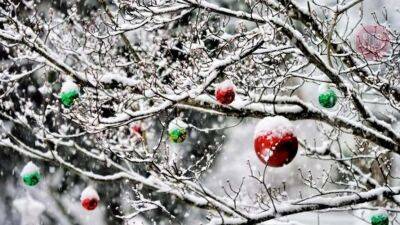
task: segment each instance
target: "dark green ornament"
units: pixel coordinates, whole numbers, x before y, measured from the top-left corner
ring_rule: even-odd
[[[172,142],[177,143],[183,143],[187,136],[187,133],[185,129],[183,128],[176,128],[169,131],[169,137]]]
[[[319,96],[319,102],[322,107],[326,108],[330,108],[334,107],[337,101],[337,96],[335,92],[331,89],[327,89],[326,91],[322,92]]]
[[[79,94],[77,90],[70,90],[72,91],[62,92],[60,95],[60,99],[63,105],[68,108],[71,107],[74,102],[74,100],[78,98],[79,96]]]
[[[381,214],[376,214],[371,217],[371,224],[374,225],[388,225],[389,223],[389,219],[387,214],[385,213],[379,213]]]
[[[34,186],[38,184],[41,179],[41,175],[40,172],[36,171],[37,172],[34,172],[27,174],[22,177],[24,183],[29,186]]]

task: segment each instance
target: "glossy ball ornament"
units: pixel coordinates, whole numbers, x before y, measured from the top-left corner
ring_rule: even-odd
[[[320,105],[325,108],[332,108],[336,105],[337,101],[337,96],[334,90],[331,89],[325,85],[323,85],[320,87],[318,100]]]
[[[79,87],[73,82],[69,80],[67,81],[65,81],[62,85],[61,92],[59,97],[61,102],[64,106],[68,108],[72,106],[75,100],[75,99],[79,98]]]
[[[100,200],[99,196],[97,192],[93,187],[89,186],[83,190],[80,198],[82,207],[89,211],[93,210],[97,207]]]
[[[293,160],[297,153],[298,147],[298,142],[297,138],[293,133],[294,128],[289,120],[284,117],[280,116],[276,116],[274,117],[267,117],[263,119],[257,124],[255,132],[254,141],[254,148],[257,155],[260,160],[268,166],[275,167],[281,167],[289,163]]]
[[[173,120],[172,120],[169,125],[168,130],[169,139],[173,142],[176,143],[180,143],[184,142],[187,136],[187,132],[186,127],[187,129],[187,124],[182,121],[181,119],[177,118]]]
[[[236,87],[231,80],[226,80],[217,85],[215,91],[215,97],[216,99],[220,104],[227,105],[233,102],[235,98]]]
[[[375,214],[371,216],[371,225],[387,225],[389,224],[389,220],[388,216],[386,212],[381,212],[376,214]]]
[[[21,176],[24,183],[29,186],[33,186],[37,185],[40,181],[42,177],[41,176],[39,168],[32,162],[29,162],[29,163],[25,165],[21,173]]]
[[[357,32],[355,38],[356,50],[361,54],[368,60],[377,60],[381,59],[390,48],[390,41],[389,32],[384,26],[378,25],[363,25]]]

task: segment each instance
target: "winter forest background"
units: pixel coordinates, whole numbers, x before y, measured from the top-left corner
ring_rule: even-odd
[[[389,215],[389,224],[398,224],[400,184],[400,95],[399,54],[400,2],[396,0],[112,0],[53,0],[0,0],[0,225],[31,225],[208,224],[357,225],[370,224],[371,216],[381,213]],[[277,115],[288,118],[299,143],[299,149],[293,161],[282,167],[270,167],[260,160],[254,150],[255,128],[260,119]],[[213,95],[225,79],[236,85],[234,103],[219,104]],[[21,172],[30,160],[39,167],[42,178],[36,186],[30,187],[22,183]],[[94,187],[100,197],[99,206],[93,211],[84,210],[80,201],[82,191],[88,186]],[[173,143],[169,137],[169,129],[177,118],[184,124],[187,136],[183,143]],[[357,44],[357,38],[363,31],[378,47],[366,53]],[[318,97],[329,88],[337,97],[337,103],[323,108]],[[60,103],[61,92],[72,87],[80,94],[70,105]],[[365,31],[368,26],[383,28],[386,36],[376,37]]]

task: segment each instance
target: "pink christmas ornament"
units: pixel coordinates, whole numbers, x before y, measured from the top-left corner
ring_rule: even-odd
[[[390,43],[389,33],[387,29],[383,26],[377,25],[366,25],[359,29],[356,35],[356,50],[364,56],[368,60],[380,60],[389,49]]]

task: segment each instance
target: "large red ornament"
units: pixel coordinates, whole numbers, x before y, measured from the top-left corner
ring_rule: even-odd
[[[281,167],[289,163],[293,160],[297,153],[298,147],[298,141],[296,137],[293,133],[293,128],[289,120],[283,117],[279,116],[273,117],[267,117],[260,121],[256,128],[256,132],[254,140],[254,148],[257,155],[260,160],[268,166],[275,167]]]
[[[228,80],[225,80],[225,81],[217,85],[216,89],[215,90],[215,97],[216,99],[220,104],[227,105],[233,102],[235,98],[235,92],[236,88],[232,81]]]
[[[89,186],[82,192],[81,197],[81,203],[82,207],[89,211],[93,210],[97,207],[100,200],[99,196],[96,190]]]

